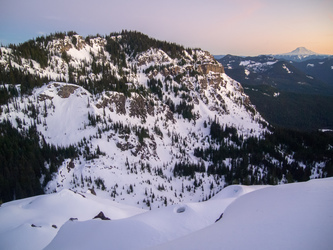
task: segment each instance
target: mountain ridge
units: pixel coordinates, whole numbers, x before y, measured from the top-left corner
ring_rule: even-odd
[[[321,54],[310,50],[305,47],[297,47],[297,48],[289,52],[276,54],[265,54],[254,56],[246,56],[238,55],[238,57],[248,58],[253,57],[267,56],[271,56],[276,58],[279,59],[283,59],[293,61],[300,62],[313,59],[322,59],[332,57],[332,55],[326,54]],[[220,60],[227,55],[234,56],[236,55],[225,54],[223,55],[214,55],[214,58],[219,61]]]
[[[241,85],[226,75],[223,67],[207,52],[197,49],[185,49],[180,46],[157,41],[139,33],[124,32],[105,37],[93,37],[83,38],[76,34],[58,34],[48,38],[40,38],[14,48],[1,48],[2,77],[10,83],[17,81],[21,83],[12,97],[9,90],[10,85],[4,85],[3,90],[9,94],[6,104],[2,108],[1,121],[8,121],[23,133],[34,123],[43,143],[64,147],[75,145],[78,150],[78,156],[66,160],[55,169],[48,164],[43,171],[53,176],[45,187],[45,192],[52,192],[67,188],[85,191],[89,188],[103,189],[107,195],[113,199],[134,205],[153,207],[185,199],[203,200],[209,195],[206,191],[196,192],[192,187],[187,190],[181,187],[178,178],[183,178],[184,168],[188,168],[193,178],[206,171],[208,164],[194,156],[194,148],[199,147],[209,147],[210,124],[219,123],[222,131],[236,128],[232,135],[246,139],[251,136],[261,136],[266,129],[267,124],[256,111],[245,94]],[[206,186],[217,181],[220,185],[215,184],[210,195],[223,187],[223,180],[214,180],[203,173],[208,179],[199,185],[204,189],[211,190]],[[148,197],[154,193],[164,191],[164,195],[157,200]],[[145,181],[136,180],[138,173],[146,177]],[[193,181],[184,179],[188,187],[193,186]],[[128,191],[121,192],[116,187],[120,186]],[[142,196],[145,190],[152,190]],[[228,133],[225,139],[232,138]],[[138,193],[133,192],[136,185]],[[43,79],[50,84],[43,84]],[[125,197],[132,197],[124,202]]]
[[[310,139],[296,132],[292,138],[286,136],[287,132],[271,128],[252,105],[241,84],[227,75],[224,67],[207,52],[199,49],[187,49],[175,44],[158,41],[140,33],[123,31],[103,37],[99,36],[84,38],[74,33],[38,38],[21,45],[1,48],[1,111],[0,118],[4,127],[0,139],[10,146],[0,151],[4,163],[3,168],[9,182],[3,182],[6,188],[0,190],[3,201],[24,197],[42,189],[46,193],[58,192],[64,189],[71,189],[77,192],[93,192],[100,196],[119,202],[145,208],[155,208],[183,202],[207,200],[226,186],[234,183],[259,184],[274,184],[305,180],[330,175],[329,143],[331,138],[320,133],[315,135],[322,144],[314,149]],[[34,143],[34,148],[21,155],[17,149],[22,140],[29,145],[29,137]],[[24,163],[36,147],[39,154],[36,167]],[[6,131],[17,130],[15,138],[6,138]],[[297,150],[309,152],[306,156],[298,158]],[[34,183],[24,176],[35,173]],[[323,151],[317,159],[312,152]]]
[[[0,219],[0,248],[36,249],[95,248],[107,249],[111,247],[131,249],[156,248],[203,248],[208,245],[213,248],[243,246],[243,241],[239,241],[239,225],[246,224],[244,237],[256,241],[256,248],[265,247],[280,236],[296,235],[297,240],[281,240],[279,246],[299,246],[299,239],[304,239],[303,230],[309,235],[314,229],[304,218],[310,214],[310,221],[316,220],[315,226],[329,233],[332,224],[328,219],[332,203],[327,206],[332,179],[285,185],[276,185],[333,176],[333,133],[328,130],[309,133],[272,127],[261,115],[245,93],[249,89],[225,73],[232,65],[219,63],[208,52],[152,39],[142,33],[123,31],[105,36],[82,37],[74,32],[58,33],[28,41],[20,45],[0,48]],[[241,67],[242,75],[251,79],[252,75],[270,72],[275,66],[286,80],[298,70],[292,64],[270,57],[240,59],[236,64]],[[327,246],[325,234],[317,230],[303,245],[317,244],[316,240]],[[280,101],[282,93],[274,90],[260,95]],[[221,231],[232,236],[221,242]],[[287,220],[287,224],[276,223]],[[276,186],[255,186],[264,184]]]

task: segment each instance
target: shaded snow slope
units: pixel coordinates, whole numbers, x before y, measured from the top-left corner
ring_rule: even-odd
[[[233,185],[225,188],[213,198],[205,202],[193,203],[183,203],[149,211],[119,204],[89,193],[79,194],[68,190],[64,190],[56,194],[49,194],[5,203],[0,208],[0,249],[67,249],[219,249],[275,249],[331,249],[333,241],[330,235],[333,229],[333,218],[331,214],[333,207],[333,178],[312,180],[302,183],[289,184],[277,186],[247,186]],[[101,211],[112,220],[91,219]],[[68,218],[78,218],[72,222]]]
[[[46,249],[90,249],[94,248],[105,249],[141,249],[152,246],[178,238],[211,225],[216,221],[227,207],[237,198],[247,193],[259,188],[263,188],[265,186],[259,186],[252,188],[237,185],[225,188],[213,199],[199,203],[187,203],[169,206],[165,208],[157,209],[122,220],[105,222],[90,221],[80,222],[67,222],[55,238]],[[82,239],[82,235],[89,235],[89,237]]]
[[[177,240],[151,249],[267,249],[331,249],[333,244],[331,233],[333,229],[333,218],[332,214],[333,202],[333,178],[314,180],[303,183],[289,184],[278,186],[274,186],[256,191],[240,197],[226,209],[223,218],[215,224],[209,227]]]
[[[243,186],[231,186],[226,188],[214,199],[200,203],[189,203],[170,206],[166,208],[149,211],[130,206],[123,205],[88,193],[81,194],[65,189],[58,193],[38,196],[6,203],[0,207],[0,249],[43,249],[56,235],[60,228],[65,225],[50,248],[63,249],[76,249],[80,247],[93,249],[93,245],[98,246],[101,241],[100,248],[104,248],[105,240],[110,241],[114,249],[135,248],[135,246],[150,246],[172,240],[212,224],[220,215],[228,205],[238,197],[252,190]],[[111,221],[92,220],[101,210]],[[77,220],[69,221],[70,218],[77,218]],[[62,237],[68,237],[64,243]],[[81,231],[73,234],[77,230]]]
[[[90,220],[102,210],[105,215],[113,220],[124,218],[146,211],[137,208],[124,205],[86,193],[83,195],[65,189],[58,193],[38,196],[10,202],[3,204],[0,208],[0,249],[42,249],[53,239],[62,225],[71,218],[76,218],[81,221]]]

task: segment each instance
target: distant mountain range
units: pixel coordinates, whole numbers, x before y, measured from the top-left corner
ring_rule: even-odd
[[[299,47],[294,50],[290,52],[286,53],[278,54],[269,54],[266,56],[271,56],[278,59],[282,59],[295,62],[300,62],[312,59],[319,59],[332,58],[333,56],[333,55],[324,54],[320,54],[312,51],[304,47]],[[219,60],[226,56],[227,55],[214,55],[215,60]]]
[[[225,72],[234,79],[240,82],[260,113],[272,124],[285,127],[290,127],[298,129],[316,129],[333,126],[333,110],[331,103],[333,103],[333,61],[332,56],[318,54],[303,47],[301,47],[289,53],[277,55],[264,55],[252,57],[244,57],[227,55],[218,60],[225,68]]]
[[[304,47],[299,47],[291,52],[283,54],[271,55],[275,58],[283,60],[287,60],[291,63],[298,69],[305,73],[306,75],[314,77],[319,80],[329,84],[333,84],[333,56],[331,55],[319,54],[310,50],[309,50]]]

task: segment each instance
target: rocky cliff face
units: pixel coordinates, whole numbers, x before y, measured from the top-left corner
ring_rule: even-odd
[[[220,64],[205,64],[201,65],[198,65],[198,70],[200,73],[207,74],[211,71],[211,72],[219,74],[221,73],[225,73],[223,66]]]

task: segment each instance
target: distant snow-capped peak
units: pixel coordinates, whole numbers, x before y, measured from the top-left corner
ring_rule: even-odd
[[[288,53],[281,54],[284,55],[314,55],[319,54],[308,49],[304,47],[299,47],[294,50]]]
[[[320,59],[325,58],[331,56],[317,53],[307,49],[308,48],[303,47],[299,47],[294,50],[290,52],[286,53],[279,54],[273,55],[274,57],[278,59],[282,59],[294,61],[300,61],[312,59]]]

